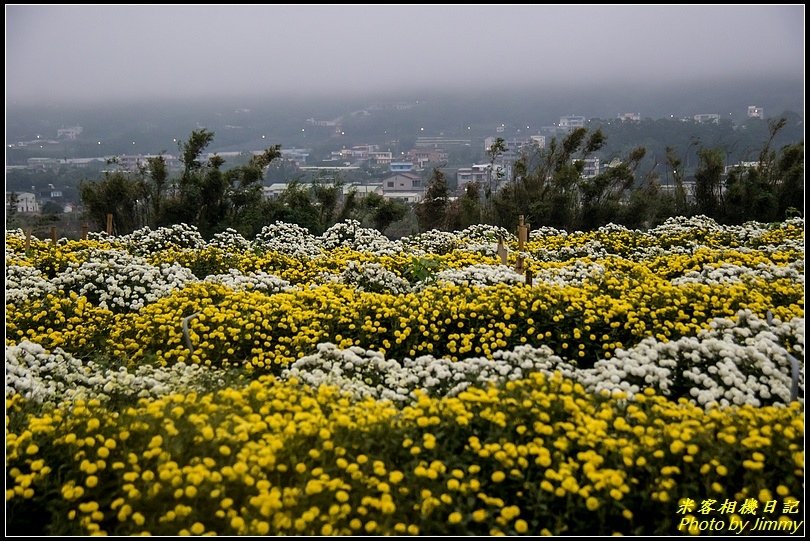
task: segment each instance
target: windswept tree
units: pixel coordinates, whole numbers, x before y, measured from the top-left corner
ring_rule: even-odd
[[[631,191],[636,179],[636,171],[639,164],[646,154],[646,150],[642,147],[638,147],[631,152],[625,161],[607,166],[601,173],[591,178],[582,180],[579,184],[579,188],[581,195],[581,210],[580,227],[587,230],[595,229],[616,220],[621,214],[627,194]]]
[[[181,178],[181,186],[189,182],[191,173],[202,168],[203,164],[200,160],[202,153],[209,145],[213,141],[214,133],[204,129],[192,131],[187,141],[179,143],[181,158],[184,168]]]
[[[224,192],[222,196],[224,201],[225,221],[231,227],[245,235],[251,236],[258,232],[262,226],[260,209],[264,206],[262,183],[266,170],[271,162],[281,156],[280,145],[276,145],[252,156],[247,164],[227,170],[223,175],[224,183]]]
[[[684,171],[683,160],[677,154],[675,148],[668,146],[666,147],[667,173],[667,177],[672,170],[674,186],[673,194],[674,198],[674,208],[676,215],[686,215],[688,212],[688,199],[684,184]]]
[[[698,167],[695,173],[695,209],[698,214],[702,214],[712,218],[719,219],[722,211],[722,185],[725,157],[722,149],[715,149],[701,148],[698,153]]]
[[[604,144],[604,137],[600,129],[588,136],[587,128],[575,128],[560,141],[553,137],[546,149],[539,149],[520,158],[516,168],[520,175],[499,191],[494,201],[498,224],[507,227],[513,227],[518,215],[524,215],[531,224],[548,225],[561,228],[573,228],[578,225],[580,206],[580,195],[579,186],[584,168],[584,161]]]
[[[168,174],[168,170],[165,158],[161,155],[147,158],[145,166],[141,170],[142,176],[146,177],[147,191],[147,196],[150,208],[149,220],[149,224],[153,227],[157,226],[162,210],[169,179]]]
[[[425,231],[433,229],[446,229],[446,218],[449,201],[449,192],[446,177],[439,169],[434,168],[431,176],[427,184],[425,194],[422,200],[417,204],[415,208],[420,230]]]
[[[179,178],[170,179],[165,160],[162,156],[149,158],[137,176],[121,172],[105,174],[105,178],[97,182],[84,182],[81,187],[81,197],[89,217],[99,225],[106,224],[106,214],[113,214],[117,233],[124,233],[145,225],[157,226],[184,223],[197,226],[204,236],[210,236],[229,227],[234,227],[244,234],[253,234],[261,228],[262,215],[268,210],[263,198],[261,185],[267,166],[280,155],[280,146],[271,147],[251,157],[249,163],[224,171],[224,158],[215,154],[203,159],[203,152],[213,140],[214,133],[202,129],[193,131],[186,142],[179,143],[183,170]]]
[[[138,228],[146,226],[146,202],[148,191],[142,179],[119,172],[105,173],[104,178],[98,181],[83,181],[79,188],[80,194],[87,218],[99,228],[105,229],[107,221],[107,215],[111,213],[113,220],[114,234],[127,234]]]
[[[731,223],[742,223],[749,220],[755,220],[765,222],[780,220],[797,215],[804,215],[804,142],[785,146],[778,151],[772,148],[774,138],[784,125],[784,119],[769,123],[770,130],[769,137],[759,155],[759,159],[755,166],[743,166],[732,168],[725,181],[724,210],[724,221]]]
[[[329,227],[338,211],[338,206],[342,196],[342,183],[338,181],[329,182],[316,180],[312,184],[311,190],[314,201],[318,211],[319,229],[324,230]]]
[[[503,172],[500,167],[496,171],[495,162],[508,150],[504,138],[498,137],[495,141],[487,150],[487,155],[489,159],[489,166],[487,172],[487,183],[483,189],[484,200],[482,221],[485,223],[492,223],[495,218],[493,208],[493,197],[500,187],[500,183],[503,178]]]

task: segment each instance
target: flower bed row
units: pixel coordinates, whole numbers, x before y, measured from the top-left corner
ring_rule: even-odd
[[[267,377],[212,393],[183,392],[112,409],[93,399],[22,416],[26,403],[15,398],[6,401],[13,420],[7,428],[7,529],[8,533],[106,534],[373,534],[474,535],[507,534],[674,534],[682,517],[675,512],[681,499],[780,500],[777,512],[757,515],[773,521],[804,518],[782,513],[782,502],[800,500],[803,489],[803,421],[800,406],[703,410],[684,401],[674,403],[647,391],[628,401],[619,393],[588,394],[579,383],[535,373],[499,387],[470,388],[453,397],[433,398],[418,393],[414,403],[399,408],[387,401],[350,399],[333,386],[308,387]]]

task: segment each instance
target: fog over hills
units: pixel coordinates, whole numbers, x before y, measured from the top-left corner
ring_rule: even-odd
[[[558,122],[560,116],[574,114],[592,118],[612,119],[625,112],[639,113],[644,118],[690,117],[700,113],[716,113],[735,122],[744,121],[749,104],[764,107],[767,117],[775,117],[788,110],[804,117],[803,79],[736,79],[721,81],[686,81],[681,83],[580,85],[570,87],[549,84],[523,88],[507,85],[453,91],[431,88],[411,92],[297,97],[287,95],[269,96],[98,101],[92,104],[48,103],[20,105],[12,101],[7,104],[6,133],[7,142],[54,137],[58,128],[77,125],[83,126],[83,137],[109,143],[116,141],[136,141],[136,152],[174,151],[174,139],[184,139],[193,129],[204,127],[217,133],[213,150],[249,148],[270,143],[290,147],[311,145],[329,136],[328,131],[308,130],[307,119],[331,120],[340,119],[351,130],[345,134],[346,143],[382,142],[386,139],[445,134],[492,135],[497,126],[528,127],[527,133],[536,133],[538,128]]]

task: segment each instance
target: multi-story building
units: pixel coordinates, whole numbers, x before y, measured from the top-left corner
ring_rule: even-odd
[[[489,163],[485,164],[474,164],[469,168],[459,168],[457,172],[457,185],[459,189],[469,183],[476,182],[483,186],[487,184],[490,179],[490,171],[492,167]],[[493,175],[497,178],[497,172]]]
[[[583,164],[582,178],[588,179],[599,175],[601,171],[601,163],[599,158],[588,158],[584,159],[573,159],[571,163],[582,162]]]
[[[435,148],[414,148],[408,152],[408,158],[420,169],[424,168],[427,164],[432,163],[436,164],[448,160],[448,153],[441,149]]]
[[[409,172],[404,172],[385,178],[382,183],[382,189],[383,195],[386,199],[397,200],[409,203],[417,203],[424,197],[425,189],[423,180],[420,174]]]
[[[16,197],[16,211],[22,213],[39,213],[39,207],[38,202],[34,193],[26,192],[6,192],[6,206],[7,212],[13,203]]]
[[[369,159],[374,161],[375,165],[381,166],[385,166],[390,165],[393,160],[393,156],[391,151],[373,151],[369,153]]]

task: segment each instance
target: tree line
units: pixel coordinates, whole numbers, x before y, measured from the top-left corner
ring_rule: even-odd
[[[547,148],[526,152],[513,164],[512,179],[494,178],[496,169],[490,166],[490,181],[466,184],[458,198],[451,197],[444,174],[436,169],[427,184],[425,198],[415,209],[421,229],[459,229],[475,223],[486,223],[512,228],[521,214],[534,226],[550,226],[567,230],[592,230],[612,222],[631,228],[650,228],[673,216],[705,215],[725,224],[739,224],[749,221],[771,222],[804,215],[804,141],[774,149],[774,140],[785,124],[784,119],[769,122],[769,135],[754,165],[739,166],[726,171],[726,152],[723,148],[702,147],[697,149],[698,163],[692,178],[686,178],[683,155],[693,150],[667,147],[665,162],[668,171],[672,171],[672,186],[663,186],[657,172],[658,162],[645,171],[640,168],[647,152],[644,147],[633,148],[620,160],[614,160],[593,177],[584,178],[585,161],[605,146],[606,138],[602,130],[575,129],[560,140],[552,139]],[[503,140],[499,139],[490,147],[491,166],[499,153],[504,153]]]
[[[80,193],[87,218],[100,228],[106,223],[106,214],[112,214],[116,233],[125,234],[144,226],[157,227],[180,223],[195,225],[203,236],[209,237],[230,227],[249,238],[259,233],[264,225],[278,221],[298,224],[317,234],[339,221],[351,218],[359,220],[369,226],[383,230],[406,215],[409,209],[403,203],[387,200],[375,193],[362,196],[351,190],[345,194],[340,183],[313,182],[309,187],[293,181],[277,198],[264,198],[262,183],[267,166],[281,156],[280,145],[275,145],[252,157],[247,164],[223,170],[224,159],[216,154],[206,160],[202,159],[203,152],[213,140],[214,133],[205,129],[192,131],[187,141],[180,143],[180,161],[183,167],[178,177],[170,178],[166,162],[162,156],[148,158],[136,173],[108,172],[99,181],[85,181],[80,184]]]
[[[258,233],[263,226],[278,220],[301,225],[317,235],[335,223],[351,218],[384,232],[396,223],[412,224],[392,232],[405,234],[433,229],[454,230],[481,222],[511,228],[520,214],[535,227],[548,226],[569,230],[591,230],[612,222],[636,229],[655,226],[672,216],[706,215],[722,223],[737,224],[752,220],[769,222],[804,213],[804,141],[774,149],[774,140],[785,124],[784,118],[769,123],[769,136],[754,165],[726,170],[726,152],[720,148],[697,148],[698,164],[692,179],[685,176],[683,155],[695,149],[666,148],[665,164],[673,186],[662,186],[657,163],[644,171],[641,166],[646,155],[645,147],[632,148],[622,159],[613,160],[595,176],[584,178],[585,162],[607,144],[602,129],[576,128],[560,139],[553,138],[547,147],[526,152],[513,164],[511,178],[502,178],[494,164],[499,155],[507,150],[499,138],[489,150],[491,176],[486,183],[467,183],[454,198],[443,171],[434,169],[427,183],[425,194],[420,203],[409,206],[374,193],[345,192],[339,182],[313,182],[308,186],[293,180],[277,198],[265,198],[261,187],[268,166],[281,155],[279,144],[253,156],[247,164],[223,170],[224,159],[216,154],[203,161],[203,152],[213,140],[214,133],[204,129],[193,131],[186,142],[180,142],[181,173],[172,179],[163,156],[149,158],[137,173],[107,172],[101,180],[80,183],[80,192],[86,216],[102,228],[109,213],[113,215],[116,233],[124,234],[144,226],[156,227],[180,223],[195,225],[205,237],[231,227],[248,238]]]

